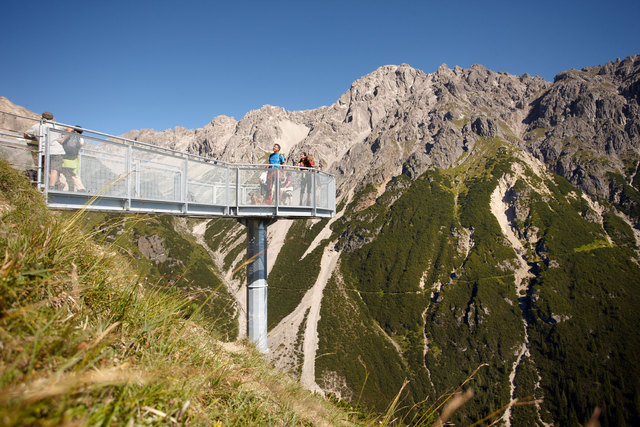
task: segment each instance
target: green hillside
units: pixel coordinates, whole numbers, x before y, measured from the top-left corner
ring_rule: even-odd
[[[224,344],[220,339],[218,320],[202,314],[202,305],[189,298],[191,290],[157,282],[149,284],[139,277],[140,266],[135,255],[121,253],[122,247],[105,241],[96,245],[102,232],[111,235],[110,228],[100,227],[93,235],[85,233],[84,215],[62,215],[47,211],[40,194],[29,186],[26,179],[0,160],[0,336],[0,424],[5,426],[24,425],[363,425],[378,423],[375,419],[352,422],[349,413],[304,390],[290,377],[269,367],[262,356],[244,343]],[[147,218],[139,222],[152,227],[158,223]],[[177,238],[172,249],[185,243]],[[189,259],[175,257],[186,263]]]
[[[373,189],[359,192],[334,230],[342,236],[341,278],[334,277],[322,314],[320,354],[332,354],[317,361],[317,382],[339,377],[361,402],[378,408],[397,392],[403,378],[410,379],[408,402],[430,400],[463,382],[479,365],[487,364],[471,381],[476,396],[458,412],[454,421],[466,425],[508,405],[512,396],[523,399],[540,399],[540,404],[513,407],[512,422],[524,426],[537,420],[564,425],[577,425],[587,421],[596,407],[601,408],[604,425],[633,425],[640,415],[638,355],[640,336],[637,330],[640,276],[632,229],[607,206],[602,225],[577,189],[562,178],[542,179],[497,140],[486,140],[479,156],[477,152],[456,168],[445,171],[428,171],[408,187],[398,177],[374,204],[361,211],[355,210]],[[515,168],[525,171],[512,186],[513,209],[519,211],[512,223],[524,244],[530,274],[525,293],[517,293],[514,280],[515,254],[490,208],[490,197],[501,179]],[[465,256],[462,239],[468,232],[473,243]],[[509,378],[518,362],[513,383]],[[362,242],[353,249],[348,242]],[[530,351],[520,354],[523,344]]]
[[[512,424],[524,425],[544,422],[570,426],[586,423],[596,407],[602,409],[601,421],[607,425],[630,425],[640,418],[638,363],[635,356],[640,340],[636,330],[640,277],[633,229],[604,201],[602,213],[595,212],[577,188],[560,176],[535,172],[511,145],[494,138],[482,138],[457,166],[446,170],[430,169],[414,181],[401,174],[389,182],[382,193],[369,184],[354,195],[342,216],[331,225],[332,235],[300,259],[328,221],[294,221],[269,275],[269,325],[271,329],[298,305],[303,295],[316,282],[324,249],[333,240],[341,253],[338,268],[324,290],[318,329],[319,346],[315,363],[316,382],[329,393],[365,412],[385,413],[400,391],[399,419],[433,423],[439,400],[471,377],[465,386],[473,389],[476,395],[455,413],[452,421],[465,426],[492,414],[494,421],[515,397],[527,404],[510,408]],[[180,319],[199,318],[218,339],[232,342],[238,335],[238,314],[233,300],[211,258],[188,231],[192,222],[167,216],[57,215],[41,214],[86,233],[84,240],[106,245],[114,258],[126,263],[130,282],[142,284],[146,292],[166,299],[178,295]],[[209,221],[204,237],[209,247],[222,253],[222,270],[243,281],[244,230],[231,220]],[[509,205],[510,223],[525,252],[517,255],[491,209],[492,195],[505,176],[514,180],[503,201]],[[515,272],[523,255],[529,274],[518,293]],[[299,376],[302,363],[301,341],[295,344],[297,364],[290,373]],[[102,416],[82,412],[87,421]]]
[[[193,236],[178,228],[177,223],[182,220],[169,215],[133,215],[93,213],[87,212],[78,222],[84,231],[95,235],[98,242],[107,242],[129,258],[132,266],[141,279],[145,281],[147,286],[162,288],[173,287],[182,290],[191,301],[190,309],[194,310],[199,306],[203,314],[212,320],[220,337],[228,341],[236,339],[238,335],[238,326],[234,299],[220,278],[220,274],[205,249],[194,240]],[[235,222],[227,220],[232,226]]]

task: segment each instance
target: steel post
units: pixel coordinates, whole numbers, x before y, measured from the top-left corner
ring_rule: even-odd
[[[50,149],[51,141],[50,141],[53,137],[51,130],[51,128],[46,128],[46,135],[44,139],[44,157],[43,174],[44,176],[42,181],[43,183],[43,188],[45,196],[45,200],[49,200],[48,196],[48,192],[51,190],[50,185],[50,173],[51,175],[50,166]],[[42,131],[42,124],[40,130]],[[52,189],[55,190],[55,187]]]
[[[250,341],[255,344],[258,350],[263,353],[268,353],[267,336],[267,227],[271,223],[271,219],[255,218],[248,218],[242,222],[247,228],[247,257],[248,261],[247,268],[247,335]]]
[[[46,141],[43,135],[43,124],[41,121],[38,130],[38,153],[37,176],[37,186],[40,191],[45,191],[45,181],[43,170],[44,166],[43,159],[45,151]]]

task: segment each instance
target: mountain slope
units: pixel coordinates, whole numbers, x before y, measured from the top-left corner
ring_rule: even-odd
[[[357,81],[331,106],[295,113],[271,105],[249,113],[239,122],[219,116],[201,130],[131,131],[130,137],[233,161],[264,162],[272,144],[279,141],[292,164],[303,150],[314,154],[323,168],[336,174],[339,204],[337,217],[331,221],[298,221],[270,226],[269,318],[271,350],[268,358],[302,377],[305,385],[383,411],[408,378],[403,401],[418,414],[446,391],[456,387],[482,365],[471,384],[477,395],[458,412],[456,422],[465,424],[481,418],[519,398],[531,397],[535,403],[508,409],[505,423],[574,425],[586,422],[598,405],[604,425],[638,423],[638,334],[633,325],[638,321],[640,194],[639,55],[601,66],[560,73],[552,84],[535,77],[496,73],[476,64],[469,69],[441,67],[431,75],[404,65],[382,67]],[[213,220],[197,227],[241,313],[245,230],[231,221]]]
[[[303,389],[290,377],[267,366],[261,354],[241,343],[225,343],[217,339],[214,322],[194,312],[186,290],[150,288],[137,274],[129,257],[118,254],[117,248],[107,241],[98,244],[81,228],[82,215],[66,216],[47,211],[41,196],[22,175],[0,159],[0,249],[4,255],[0,267],[0,417],[2,426],[49,425],[158,425],[177,424],[200,425],[366,425],[366,420],[351,419],[345,411]]]

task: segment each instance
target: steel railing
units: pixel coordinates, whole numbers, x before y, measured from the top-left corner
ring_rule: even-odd
[[[269,216],[292,217],[330,217],[335,215],[335,176],[319,170],[287,166],[276,168],[261,164],[234,164],[83,128],[81,136],[72,131],[73,126],[0,112],[0,120],[3,114],[22,120],[40,124],[38,135],[39,148],[30,146],[16,129],[0,129],[0,146],[9,146],[12,141],[26,152],[35,151],[30,164],[24,169],[33,168],[40,172],[37,179],[50,207],[62,209],[88,208],[94,210],[144,212],[163,212],[193,216],[207,216],[211,215],[241,217]],[[81,148],[76,154],[60,151],[71,138],[80,138]],[[55,183],[51,177],[59,176]]]

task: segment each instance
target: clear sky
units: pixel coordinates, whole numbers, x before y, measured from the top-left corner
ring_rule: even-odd
[[[552,81],[555,74],[568,69],[599,65],[640,52],[640,0],[634,0],[442,1],[394,0],[250,1],[158,0],[58,1],[6,0],[0,8],[1,35],[0,40],[0,95],[35,112],[52,111],[59,121],[118,135],[132,129],[151,128],[159,130],[181,126],[192,129],[204,126],[215,116],[226,115],[240,120],[247,112],[268,104],[291,110],[311,109],[332,104],[349,88],[352,82],[384,65],[406,63],[429,74],[442,65],[467,67],[479,63],[491,70],[519,75],[527,73]]]

